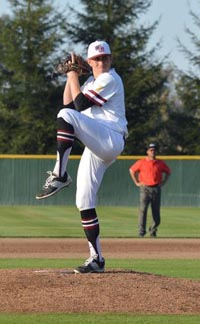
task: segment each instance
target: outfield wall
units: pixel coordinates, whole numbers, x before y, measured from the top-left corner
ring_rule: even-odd
[[[53,155],[40,156],[42,155],[0,155],[0,205],[75,205],[76,175],[80,157],[78,156],[71,156],[68,165],[68,170],[73,180],[73,182],[70,187],[65,189],[58,194],[50,198],[38,202],[35,198],[35,194],[40,191],[47,177],[46,171],[53,169],[56,157]],[[158,158],[164,159],[173,172],[167,184],[162,189],[162,206],[189,206],[200,207],[200,156],[158,156]],[[138,159],[142,156],[120,156],[117,160],[107,171],[100,189],[98,197],[98,205],[138,206],[139,194],[139,188],[135,186],[130,177],[129,172],[129,167]]]

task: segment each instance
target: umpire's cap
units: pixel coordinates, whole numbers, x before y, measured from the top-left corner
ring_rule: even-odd
[[[152,148],[157,149],[157,147],[156,143],[151,143],[148,145],[148,149]]]
[[[152,143],[148,144],[147,149],[145,150],[154,149],[158,154],[159,150],[159,145],[158,144],[154,142],[155,143]]]

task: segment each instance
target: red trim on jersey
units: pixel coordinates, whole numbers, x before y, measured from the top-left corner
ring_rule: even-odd
[[[91,97],[87,94],[85,93],[84,95],[91,101],[96,105],[100,107],[102,107],[102,104],[101,104],[95,100],[95,99]]]
[[[90,92],[96,96],[96,97],[104,102],[107,102],[107,100],[101,96],[96,92],[93,90],[89,90],[89,92]]]

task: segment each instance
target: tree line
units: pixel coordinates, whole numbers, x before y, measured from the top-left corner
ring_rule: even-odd
[[[55,67],[59,60],[64,58],[67,52],[73,51],[86,57],[86,52],[88,44],[98,39],[106,40],[111,46],[113,58],[113,65],[122,78],[125,89],[125,100],[129,134],[123,154],[136,155],[145,153],[145,149],[148,143],[153,141],[158,143],[160,154],[183,155],[195,155],[200,154],[200,80],[198,76],[198,70],[200,66],[199,43],[198,37],[190,30],[186,29],[194,45],[194,52],[189,51],[179,40],[180,49],[194,68],[189,74],[179,71],[172,65],[166,64],[165,58],[159,58],[160,45],[156,44],[153,48],[148,49],[149,40],[159,25],[159,20],[150,25],[140,25],[140,19],[150,8],[153,0],[130,0],[125,2],[120,0],[80,0],[80,10],[67,6],[62,11],[55,8],[55,3],[51,0],[9,0],[12,14],[0,16],[0,116],[1,120],[0,137],[0,154],[56,154],[56,114],[62,106],[62,95],[65,82],[65,78],[54,73]],[[76,142],[72,154],[80,154],[83,148],[81,142]],[[190,12],[196,25],[200,25],[200,20],[197,13]]]

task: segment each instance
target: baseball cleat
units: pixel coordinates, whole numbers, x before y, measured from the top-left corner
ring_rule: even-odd
[[[151,227],[149,227],[150,237],[155,238],[157,237],[157,229],[152,230]]]
[[[146,235],[144,234],[139,234],[138,237],[140,238],[142,238]]]
[[[83,265],[80,266],[75,269],[74,270],[75,273],[103,273],[105,269],[105,260],[103,257],[102,261],[99,261],[97,257],[93,256],[95,257],[91,257],[86,260]]]
[[[72,180],[70,176],[69,176],[66,171],[63,177],[58,177],[50,171],[47,171],[47,174],[49,174],[49,176],[46,180],[45,184],[42,189],[41,192],[36,195],[36,199],[40,200],[41,199],[47,198],[53,195],[65,187],[67,187],[71,184]]]
[[[154,238],[158,237],[157,236],[156,232],[152,232],[150,235],[150,237]]]

